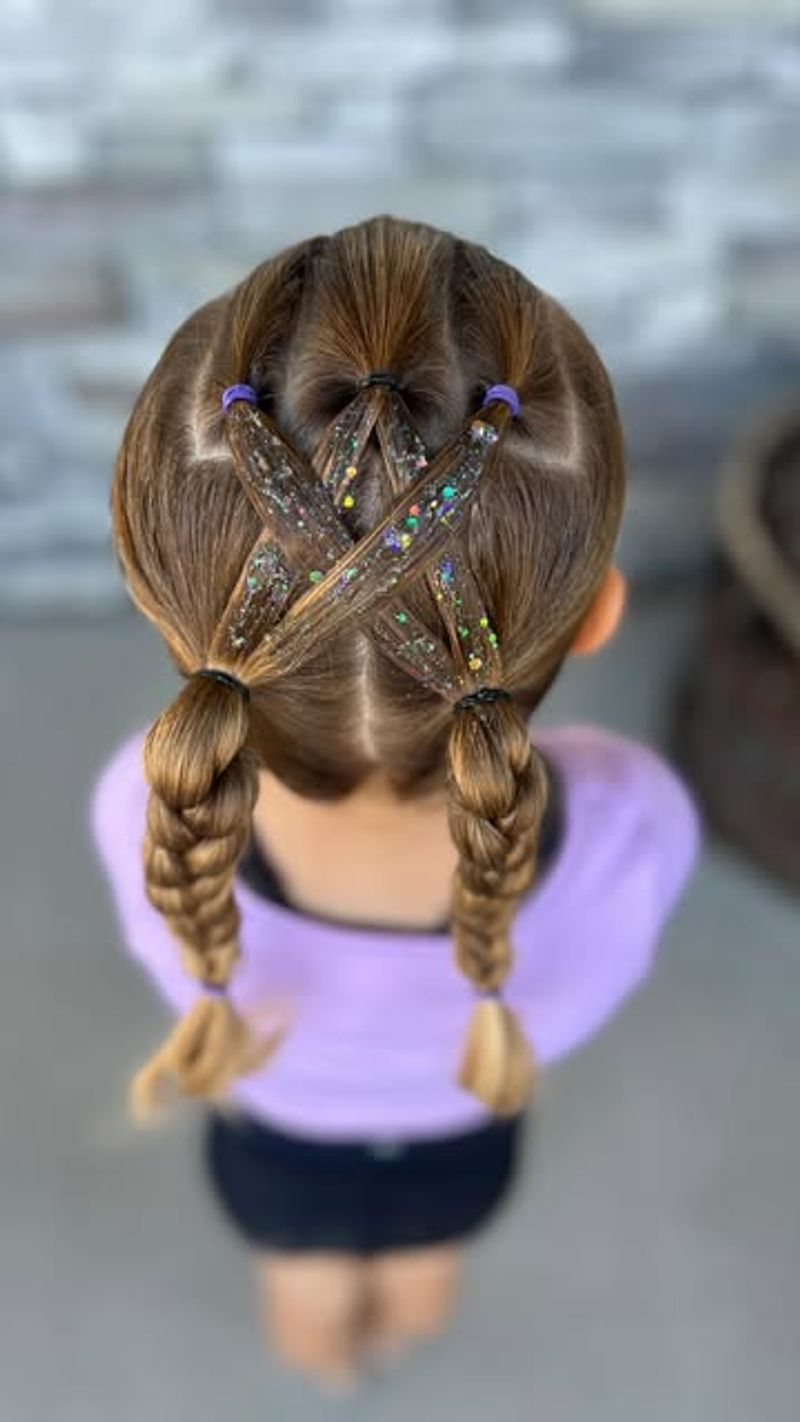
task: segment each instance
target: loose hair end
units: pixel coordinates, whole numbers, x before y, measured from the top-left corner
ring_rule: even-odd
[[[536,1074],[534,1054],[513,1011],[499,999],[480,1001],[474,1009],[468,1028],[464,1051],[458,1075],[459,1084],[479,1099],[484,1105],[499,1115],[513,1115],[524,1107],[533,1096]]]
[[[265,1065],[280,1045],[283,1034],[279,1031],[266,1038],[259,1038],[226,997],[201,996],[178,1022],[166,1040],[134,1077],[130,1086],[129,1105],[132,1118],[141,1124],[151,1123],[163,1115],[171,1096],[199,1097],[215,1100],[225,1095],[233,1082]]]

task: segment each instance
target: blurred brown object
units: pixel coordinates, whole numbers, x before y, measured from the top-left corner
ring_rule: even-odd
[[[719,540],[697,660],[679,699],[676,752],[704,807],[709,824],[762,865],[796,888],[800,888],[800,396],[770,412],[738,440],[723,471],[719,508]]]

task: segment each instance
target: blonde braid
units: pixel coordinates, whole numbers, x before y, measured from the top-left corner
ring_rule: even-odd
[[[224,992],[239,954],[238,934],[240,918],[233,894],[234,870],[246,844],[258,788],[256,759],[246,745],[249,717],[245,700],[235,689],[216,678],[195,675],[152,727],[145,742],[144,767],[150,786],[144,854],[146,892],[150,902],[162,912],[181,946],[184,969],[207,989],[179,1022],[161,1047],[137,1074],[131,1086],[131,1106],[137,1118],[146,1119],[162,1101],[169,1082],[182,1095],[219,1097],[237,1076],[253,1070],[271,1055],[278,1040],[256,1041]]]
[[[451,833],[460,855],[455,877],[453,905],[454,933],[457,965],[485,998],[473,1010],[458,1080],[490,1108],[502,1114],[518,1111],[531,1093],[534,1075],[533,1055],[512,1010],[502,1000],[499,993],[512,967],[510,925],[521,897],[533,882],[540,829],[547,798],[547,781],[543,763],[533,747],[525,721],[508,695],[485,700],[479,696],[456,705],[448,746],[448,815]]]

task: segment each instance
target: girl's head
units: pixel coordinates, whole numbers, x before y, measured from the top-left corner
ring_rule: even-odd
[[[487,250],[425,225],[382,216],[285,250],[188,318],[171,339],[134,406],[118,455],[112,500],[114,535],[130,593],[161,633],[186,684],[150,730],[144,757],[150,793],[145,851],[146,891],[174,931],[187,971],[210,988],[134,1082],[137,1108],[152,1104],[168,1077],[186,1094],[215,1096],[267,1055],[223,993],[239,953],[234,871],[248,839],[261,767],[305,797],[344,798],[378,770],[399,798],[446,790],[450,828],[460,856],[451,899],[456,962],[478,993],[458,1080],[496,1111],[517,1110],[530,1089],[531,1053],[500,992],[509,970],[514,909],[532,882],[547,784],[526,723],[573,645],[594,641],[614,599],[609,570],[623,504],[624,472],[620,424],[609,380],[594,347],[560,305]],[[458,705],[466,692],[501,686],[512,696]],[[192,675],[208,666],[229,672],[249,689],[249,697],[222,679]],[[222,393],[237,382],[249,384],[256,397],[222,405]],[[499,382],[518,392],[520,409],[484,394]],[[364,384],[377,371],[393,377]]]

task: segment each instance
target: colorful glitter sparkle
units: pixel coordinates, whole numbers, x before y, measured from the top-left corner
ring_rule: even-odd
[[[232,600],[233,610],[230,617],[222,620],[223,634],[221,652],[226,648],[238,653],[255,645],[277,624],[286,608],[294,580],[277,545],[268,541],[259,543],[249,558]]]
[[[229,418],[229,439],[237,457],[237,470],[248,494],[268,531],[273,531],[282,545],[302,546],[308,550],[308,571],[322,561],[331,566],[350,547],[352,542],[327,492],[313,475],[307,464],[278,433],[258,407],[237,402],[234,419]]]
[[[499,431],[487,420],[473,419],[460,439],[429,463],[423,444],[406,419],[403,399],[394,393],[376,403],[367,391],[360,392],[334,424],[310,468],[258,408],[238,403],[230,426],[237,471],[266,529],[260,551],[275,558],[279,542],[294,570],[275,565],[271,587],[264,585],[258,568],[249,565],[240,588],[240,602],[229,620],[232,647],[251,650],[260,635],[268,637],[273,667],[290,666],[352,618],[365,621],[387,654],[429,687],[451,697],[477,684],[499,680],[498,639],[480,602],[474,578],[458,552],[453,537],[470,511],[472,498],[487,467]],[[374,428],[385,459],[393,499],[387,524],[357,541],[343,513],[356,503],[355,487],[361,455]],[[398,585],[422,575],[435,596],[441,619],[440,631],[429,629],[398,597]],[[304,616],[303,578],[307,590],[320,589],[313,620]],[[252,618],[257,603],[264,604],[257,635]],[[273,606],[282,608],[279,627]]]
[[[327,491],[335,507],[352,508],[353,491],[350,487],[358,474],[358,468],[367,442],[374,427],[377,415],[377,407],[373,391],[367,387],[360,391],[345,410],[334,421],[322,441],[314,465],[320,481]]]
[[[476,419],[470,424],[470,435],[474,440],[491,445],[497,442],[499,438],[499,432],[494,425],[487,421]]]
[[[460,552],[454,545],[434,566],[434,585],[439,611],[448,633],[453,659],[473,676],[480,672],[482,680],[492,685],[501,679],[501,668],[498,651],[499,639],[486,614],[474,576]]]

